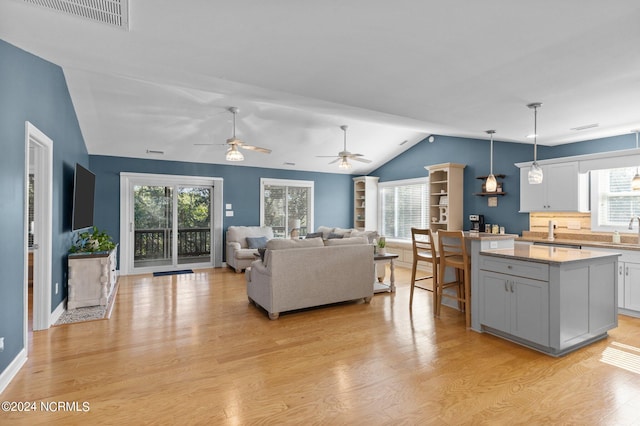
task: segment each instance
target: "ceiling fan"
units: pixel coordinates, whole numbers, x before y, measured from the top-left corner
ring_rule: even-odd
[[[236,137],[236,116],[239,111],[239,107],[229,107],[228,109],[233,115],[233,134],[231,138],[227,139],[226,144],[218,144],[221,145],[228,145],[229,147],[226,154],[226,161],[244,161],[244,156],[238,148],[269,154],[272,153],[270,149],[245,144],[245,143]],[[213,144],[196,144],[194,145],[211,145]]]
[[[349,163],[349,159],[365,163],[371,163],[371,160],[363,158],[363,154],[357,154],[347,151],[346,142],[347,137],[346,134],[348,127],[347,125],[343,125],[339,127],[344,131],[344,138],[343,151],[339,152],[337,156],[316,156],[319,158],[332,158],[336,157],[336,159],[328,164],[333,164],[340,161],[339,167],[345,169],[349,169],[353,166]]]

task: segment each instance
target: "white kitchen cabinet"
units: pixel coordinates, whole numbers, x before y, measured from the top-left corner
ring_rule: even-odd
[[[617,255],[595,251],[514,244],[513,249],[500,249],[481,251],[477,264],[479,280],[477,314],[480,322],[480,331],[488,332],[495,335],[554,356],[563,355],[607,336],[607,331],[617,326]]]
[[[624,265],[624,308],[626,309],[640,312],[640,263],[628,262],[622,262]]]
[[[549,346],[549,308],[548,281],[541,281],[488,271],[480,271],[481,323],[486,326],[534,343],[544,346]]]
[[[619,313],[636,317],[640,317],[640,251],[603,248],[599,246],[588,246],[587,242],[583,247],[595,250],[614,253],[620,253],[617,272],[618,272],[618,294],[617,301]]]
[[[540,165],[543,171],[543,182],[539,184],[529,184],[528,179],[529,166],[520,167],[520,212],[570,211],[589,212],[588,173],[579,174],[579,162],[569,162],[567,163],[556,163],[544,165]]]

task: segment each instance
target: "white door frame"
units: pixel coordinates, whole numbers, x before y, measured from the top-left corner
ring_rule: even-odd
[[[35,238],[34,243],[38,245],[34,250],[33,277],[33,331],[48,329],[51,324],[52,232],[52,220],[53,164],[53,141],[31,123],[27,121],[25,125],[25,183],[24,256],[24,323],[25,349],[28,344],[28,234],[29,229],[28,210],[29,165],[33,163],[34,169],[34,234]],[[30,147],[33,148],[33,162],[30,157]]]
[[[133,182],[154,185],[180,185],[213,186],[212,203],[212,246],[212,267],[222,267],[222,249],[223,207],[223,179],[214,177],[170,175],[140,173],[120,172],[120,260],[119,265],[120,275],[128,275],[134,273],[132,258],[133,236]],[[152,271],[171,270],[172,266],[162,268],[156,268]],[[138,268],[135,273],[147,272]]]

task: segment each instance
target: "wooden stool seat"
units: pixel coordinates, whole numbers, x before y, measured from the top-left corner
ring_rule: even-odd
[[[442,301],[442,297],[448,297],[458,301],[458,305],[461,310],[465,312],[466,326],[468,329],[471,325],[470,282],[470,259],[467,253],[463,231],[438,231],[439,253],[439,278],[435,294],[437,295],[435,315],[439,317]],[[445,282],[446,273],[446,267],[455,268],[455,281]],[[456,287],[456,295],[446,294],[444,290],[452,287]]]
[[[417,281],[432,279],[432,284],[434,295],[434,312],[436,307],[435,302],[436,286],[438,271],[438,266],[439,258],[436,252],[435,242],[429,229],[425,229],[411,228],[413,255],[412,271],[410,293],[410,310],[412,306],[414,290]],[[419,277],[416,277],[418,264],[420,261],[429,263],[433,274]]]

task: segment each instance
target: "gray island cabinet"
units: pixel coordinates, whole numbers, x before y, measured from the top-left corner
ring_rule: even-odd
[[[617,327],[617,264],[619,254],[596,251],[520,244],[516,243],[513,248],[480,251],[479,259],[477,316],[480,322],[481,330],[554,356],[560,356],[606,337],[608,330]]]

